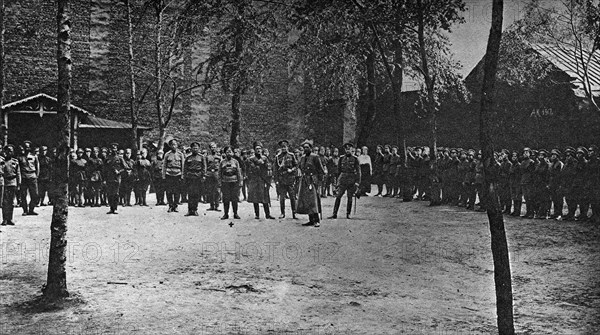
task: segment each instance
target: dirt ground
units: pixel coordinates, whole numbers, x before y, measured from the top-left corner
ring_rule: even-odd
[[[183,217],[187,205],[180,206],[180,213],[166,213],[166,207],[131,207],[118,210],[120,215],[108,216],[105,208],[71,208],[69,215],[67,277],[74,303],[58,310],[39,310],[34,302],[46,280],[51,207],[40,208],[38,217],[20,217],[21,209],[15,209],[17,226],[0,228],[0,334],[488,334],[496,332],[495,299],[489,231],[486,214],[447,207],[429,207],[423,202],[403,203],[397,199],[367,197],[359,200],[357,213],[353,219],[324,220],[320,228],[300,226],[307,219],[255,220],[251,204],[242,203],[240,209],[241,220],[220,221],[222,213],[205,212],[206,205],[201,204],[200,217]],[[511,256],[516,331],[521,334],[600,334],[600,227],[590,223],[529,220],[507,217],[505,221]],[[333,198],[323,200],[325,217],[331,214]],[[279,214],[278,205],[272,200],[274,216]]]

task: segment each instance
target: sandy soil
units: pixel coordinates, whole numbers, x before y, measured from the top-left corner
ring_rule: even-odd
[[[489,231],[485,214],[447,207],[430,208],[423,202],[403,203],[396,199],[367,197],[359,200],[358,212],[353,219],[325,220],[320,228],[301,227],[307,219],[255,220],[250,204],[241,203],[241,220],[218,220],[221,213],[205,212],[201,203],[201,217],[184,217],[185,203],[178,213],[166,213],[166,207],[122,208],[118,216],[105,216],[106,208],[71,208],[69,215],[69,256],[67,265],[69,290],[77,302],[58,310],[39,310],[34,302],[46,278],[51,207],[40,208],[38,217],[21,217],[19,208],[15,211],[17,222],[15,227],[2,227],[0,235],[0,334],[487,334],[496,332],[495,301]],[[600,334],[600,227],[589,223],[526,220],[507,217],[506,228],[511,252],[516,330],[522,334]],[[330,216],[333,198],[324,199],[324,216]],[[274,214],[280,214],[274,202]]]

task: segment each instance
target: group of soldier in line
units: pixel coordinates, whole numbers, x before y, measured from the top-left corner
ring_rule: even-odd
[[[600,222],[600,165],[597,146],[593,145],[588,147],[568,147],[563,151],[555,148],[549,151],[544,149],[536,150],[525,148],[519,152],[504,149],[494,153],[494,159],[488,170],[488,180],[495,186],[496,198],[487,201],[494,201],[499,204],[504,214],[531,219],[547,219],[587,221]],[[480,211],[486,211],[486,205],[483,200],[476,204],[476,198],[482,199],[485,175],[481,151],[452,148],[440,148],[434,161],[423,148],[407,148],[405,155],[399,155],[397,146],[377,146],[377,152],[373,158],[374,182],[378,187],[377,195],[401,198],[405,201],[418,200],[429,200],[431,205],[447,204]],[[386,186],[386,193],[382,195],[383,184]],[[526,205],[524,214],[522,204]]]
[[[186,150],[180,150],[178,140],[172,139],[164,149],[151,154],[144,147],[134,157],[131,148],[120,149],[118,143],[111,144],[110,148],[80,148],[71,152],[69,182],[69,205],[74,206],[110,206],[109,214],[117,214],[117,206],[132,206],[131,193],[136,197],[133,205],[147,206],[147,190],[156,193],[156,206],[168,205],[168,212],[178,212],[179,202],[188,202],[187,216],[198,216],[198,202],[209,204],[208,211],[218,211],[222,201],[224,211],[223,220],[228,219],[231,208],[234,219],[239,219],[238,204],[240,195],[254,206],[255,218],[259,219],[261,203],[267,219],[272,219],[269,193],[274,181],[282,218],[286,217],[285,201],[289,199],[292,218],[299,214],[309,214],[307,225],[319,227],[322,214],[320,198],[336,196],[333,212],[329,219],[336,219],[343,195],[347,194],[346,217],[350,218],[354,199],[369,195],[373,183],[377,186],[376,196],[401,198],[405,201],[428,200],[431,205],[447,204],[485,211],[484,201],[476,202],[477,197],[482,198],[484,175],[481,153],[474,150],[439,148],[436,159],[430,158],[428,147],[402,148],[402,154],[397,146],[379,145],[371,156],[367,147],[356,148],[350,143],[344,144],[342,155],[338,148],[320,147],[308,139],[292,152],[287,140],[279,141],[277,151],[272,158],[260,142],[254,142],[250,150],[227,147],[219,149],[213,141],[203,150],[199,142],[192,142]],[[506,214],[521,216],[523,199],[527,207],[523,218],[545,218],[598,221],[600,210],[600,167],[595,146],[550,151],[525,149],[521,152],[502,151],[495,153],[489,179],[497,186],[497,200]],[[13,225],[14,198],[23,210],[23,215],[36,215],[35,206],[45,206],[46,194],[51,204],[53,197],[53,174],[56,151],[45,146],[33,147],[31,141],[26,141],[16,149],[9,144],[0,155],[0,176],[3,225]],[[563,206],[566,201],[567,213],[563,214]]]

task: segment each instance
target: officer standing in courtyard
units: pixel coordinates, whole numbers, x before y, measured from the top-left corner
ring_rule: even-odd
[[[200,144],[197,142],[192,142],[190,146],[191,148],[191,155],[185,159],[184,170],[184,179],[187,190],[188,198],[188,213],[184,216],[197,216],[199,215],[197,211],[200,198],[202,183],[207,171],[206,157],[200,155]]]
[[[14,201],[17,190],[21,183],[21,177],[20,168],[18,160],[14,158],[14,146],[9,144],[5,149],[5,153],[6,157],[4,166],[3,167],[4,189],[2,207],[2,213],[3,219],[1,225],[14,225],[13,217]]]
[[[344,147],[346,154],[342,157],[340,159],[339,167],[340,173],[338,177],[338,188],[332,216],[328,218],[336,220],[342,197],[347,190],[347,214],[346,216],[349,220],[351,212],[353,197],[361,181],[361,172],[359,163],[357,157],[352,154],[353,146],[351,143],[346,143]]]

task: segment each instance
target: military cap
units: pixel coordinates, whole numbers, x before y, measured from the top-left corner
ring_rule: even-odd
[[[283,146],[283,142],[284,143],[288,145],[289,145],[289,141],[284,139],[282,141],[281,139],[278,143],[279,146]]]
[[[531,154],[532,150],[528,147],[524,147],[526,148],[523,148],[523,152],[530,152]]]
[[[454,148],[452,148],[451,150],[450,148],[450,153],[458,153],[458,149]]]
[[[253,142],[253,143],[252,147],[255,148],[258,146],[260,146],[262,148],[263,146],[261,142],[260,141],[257,141]]]
[[[301,146],[305,146],[303,145],[307,144],[311,147],[312,147],[314,143],[313,140],[306,139],[306,140],[301,143]]]
[[[475,154],[475,150],[473,149],[468,149],[467,153],[468,151],[468,154]]]
[[[343,147],[346,148],[353,148],[354,146],[352,143],[348,142],[344,144]]]
[[[44,150],[48,150],[48,147],[44,145],[42,146],[41,147],[42,152]]]
[[[598,151],[598,147],[595,145],[590,145],[588,151],[592,151],[596,152]]]
[[[9,149],[10,149],[14,150],[15,148],[13,144],[7,144],[4,148],[5,151]]]
[[[538,153],[540,155],[548,156],[548,152],[544,149],[540,149]]]
[[[170,146],[173,141],[177,141],[177,139],[175,138],[171,138],[168,142],[168,143]]]
[[[111,147],[117,147],[120,145],[116,142],[112,142],[114,143],[111,143]]]
[[[32,145],[32,142],[29,140],[25,140],[24,139],[23,144],[28,144]]]
[[[567,146],[565,149],[565,153],[574,152],[576,151],[575,148],[574,148],[571,146]]]
[[[560,156],[563,154],[559,151],[561,150],[559,150],[555,148],[556,149],[552,149],[551,151],[551,154],[554,155]]]
[[[192,141],[190,144],[190,148],[195,145],[201,146],[199,145],[201,144],[197,141]]]
[[[579,153],[583,153],[584,155],[588,155],[588,150],[584,147],[578,147],[576,152]]]
[[[396,145],[392,145],[391,148],[393,149],[394,148],[398,149],[398,146]]]
[[[500,152],[505,154],[508,155],[510,154],[510,151],[507,149],[502,149]]]
[[[538,150],[532,149],[531,148],[530,153],[534,156],[538,154]]]

